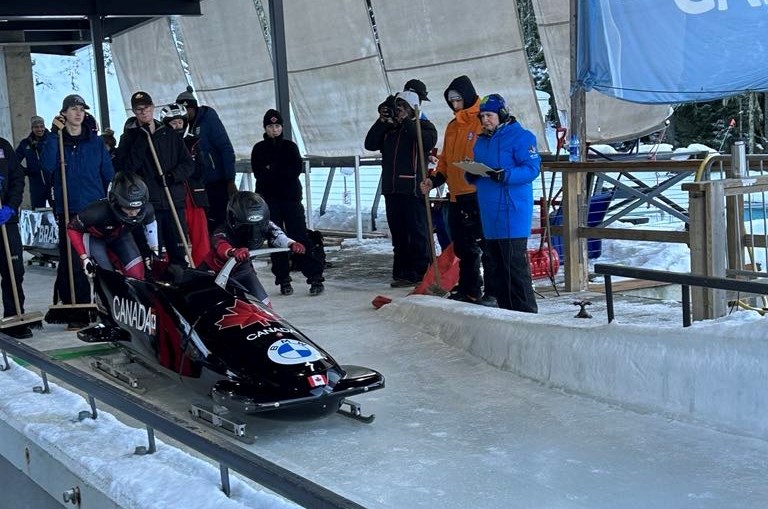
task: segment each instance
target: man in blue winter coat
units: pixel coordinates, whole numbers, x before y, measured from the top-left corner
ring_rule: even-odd
[[[66,225],[64,210],[64,183],[62,179],[61,156],[59,151],[58,136],[61,131],[64,153],[64,173],[66,180],[67,212],[71,219],[90,203],[106,196],[108,187],[114,176],[112,161],[105,144],[92,127],[86,111],[89,107],[80,95],[72,94],[64,98],[60,114],[53,119],[52,134],[44,145],[42,159],[43,167],[53,186],[55,210],[59,234],[59,260],[55,288],[56,302],[60,301],[66,304],[87,304],[91,302],[90,283],[80,263],[72,263],[72,278],[76,300],[72,303],[70,287],[70,273],[67,261]],[[84,311],[79,317],[74,311],[67,327],[72,331],[88,326],[88,312]],[[79,260],[77,253],[72,250],[72,260]]]
[[[31,133],[19,143],[16,149],[16,155],[19,163],[26,162],[25,174],[29,183],[30,200],[32,209],[47,207],[47,202],[50,198],[51,185],[45,174],[41,163],[42,149],[50,135],[50,131],[45,127],[44,119],[36,115],[31,118]]]
[[[234,149],[226,130],[217,113],[214,109],[208,106],[199,106],[190,86],[176,98],[175,102],[186,107],[189,125],[189,132],[199,138],[198,154],[205,166],[204,173],[205,186],[208,196],[209,205],[208,212],[208,229],[212,232],[226,220],[226,210],[229,197],[237,191],[235,183],[235,156]]]
[[[480,103],[479,114],[483,130],[474,146],[474,160],[491,168],[484,177],[467,173],[465,178],[476,186],[482,226],[486,241],[486,249],[491,260],[497,301],[500,308],[532,313],[538,313],[527,254],[527,240],[531,229],[533,210],[533,198],[532,183],[539,175],[541,161],[535,137],[530,131],[524,129],[508,111],[503,96],[492,94],[483,98]]]

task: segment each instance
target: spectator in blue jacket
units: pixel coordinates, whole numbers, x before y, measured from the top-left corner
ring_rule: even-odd
[[[532,313],[538,312],[527,253],[527,241],[531,230],[533,210],[533,196],[532,183],[539,175],[541,161],[535,136],[529,131],[524,129],[508,111],[503,96],[492,94],[483,98],[480,103],[479,114],[483,130],[474,146],[474,160],[491,168],[484,177],[466,173],[467,180],[476,186],[482,226],[486,241],[486,246],[494,273],[496,297],[500,308]]]
[[[209,231],[213,231],[225,221],[227,204],[230,196],[234,194],[237,190],[235,183],[235,156],[234,149],[226,130],[217,113],[214,109],[208,106],[199,106],[197,100],[193,94],[193,88],[188,86],[186,90],[179,95],[175,102],[186,107],[189,125],[189,132],[200,139],[198,153],[205,165],[204,174],[205,186],[208,196],[209,206],[208,211]]]
[[[35,209],[46,207],[50,197],[51,185],[44,172],[41,163],[42,149],[46,141],[50,136],[50,132],[46,129],[44,119],[36,115],[31,118],[31,133],[19,143],[16,149],[16,155],[19,163],[26,161],[25,174],[29,183],[29,187],[31,207]]]
[[[81,264],[72,263],[72,277],[75,293],[75,303],[71,300],[70,290],[66,235],[67,225],[65,221],[62,176],[58,139],[60,130],[63,138],[68,214],[71,219],[90,203],[106,197],[108,187],[114,175],[112,160],[104,143],[95,130],[85,124],[88,106],[82,97],[76,94],[65,96],[62,105],[60,115],[54,118],[50,136],[43,148],[42,164],[53,186],[55,211],[59,230],[59,260],[55,290],[55,302],[61,301],[65,304],[86,304],[91,303],[90,284]],[[82,316],[68,322],[68,329],[77,330],[88,325],[88,312],[83,312]],[[72,260],[79,260],[77,253],[72,250]]]

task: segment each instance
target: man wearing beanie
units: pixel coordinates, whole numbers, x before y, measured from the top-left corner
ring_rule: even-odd
[[[392,102],[389,97],[379,105],[379,117],[369,130],[365,140],[365,148],[370,151],[380,151],[382,155],[382,171],[381,188],[385,201],[387,220],[393,248],[392,287],[414,286],[422,279],[429,264],[429,250],[427,225],[425,201],[418,184],[421,180],[420,159],[424,160],[437,142],[437,131],[433,124],[425,118],[416,118],[415,110],[419,103],[419,98],[416,92],[406,91],[397,94]],[[417,138],[417,122],[421,132],[423,153],[419,154]]]
[[[200,106],[193,93],[192,87],[188,86],[186,90],[179,94],[175,102],[185,107],[187,111],[190,133],[199,138],[199,154],[204,164],[203,175],[209,203],[208,213],[209,231],[213,231],[226,219],[226,209],[229,198],[237,189],[235,183],[235,152],[227,132],[216,111],[208,106]]]
[[[19,163],[26,161],[25,174],[29,183],[30,202],[33,209],[44,208],[51,200],[51,185],[44,172],[41,163],[42,148],[51,134],[46,127],[43,118],[39,116],[32,116],[31,121],[31,133],[19,143],[15,151]]]
[[[503,97],[498,94],[492,94],[480,100],[479,114],[483,131],[474,145],[474,160],[491,168],[484,177],[466,173],[466,179],[476,185],[480,214],[485,241],[484,245],[493,266],[495,283],[494,289],[499,308],[531,313],[538,312],[527,255],[527,242],[531,229],[533,210],[533,196],[532,183],[539,175],[541,160],[533,133],[524,129],[508,111]]]
[[[478,117],[480,100],[469,77],[463,75],[454,79],[446,89],[444,95],[446,102],[454,113],[454,118],[447,125],[444,136],[444,142],[437,166],[433,174],[421,183],[422,192],[427,193],[431,189],[447,183],[450,196],[448,221],[455,252],[459,260],[459,283],[450,298],[456,300],[493,305],[494,301],[489,287],[492,277],[487,257],[482,256],[486,282],[485,293],[481,299],[481,290],[483,282],[480,272],[482,250],[481,245],[483,235],[475,186],[466,181],[463,170],[457,167],[453,163],[473,158],[473,146],[483,130]]]
[[[314,296],[319,295],[324,291],[323,263],[313,255],[313,244],[308,238],[304,208],[302,204],[303,193],[299,177],[303,169],[302,161],[297,145],[283,137],[283,118],[279,111],[270,108],[264,115],[263,124],[265,132],[262,140],[254,145],[251,156],[251,166],[256,182],[256,191],[266,200],[270,213],[270,220],[283,230],[288,236],[306,247],[306,254],[293,254],[298,266],[310,286],[309,293]],[[276,253],[271,256],[275,284],[280,286],[281,295],[289,295],[293,293],[292,280],[290,273],[290,259],[288,253]]]

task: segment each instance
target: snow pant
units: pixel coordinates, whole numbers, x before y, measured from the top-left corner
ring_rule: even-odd
[[[270,212],[270,220],[283,230],[288,237],[304,245],[306,249],[306,254],[275,253],[271,255],[272,272],[275,277],[275,285],[291,282],[290,269],[290,256],[293,256],[297,266],[306,278],[308,284],[324,281],[323,272],[323,262],[316,257],[312,255],[314,246],[308,236],[305,217],[305,209],[300,201],[277,201],[267,200]]]
[[[393,278],[417,282],[421,281],[429,265],[430,254],[427,235],[426,210],[424,199],[415,195],[395,194],[384,194],[386,209],[386,214],[394,253],[392,272]]]
[[[48,202],[51,197],[51,184],[46,182],[40,170],[30,172],[27,176],[27,179],[29,184],[30,204],[33,209],[48,207]]]
[[[459,279],[457,292],[479,300],[481,296],[482,280],[480,271],[482,251],[481,246],[483,234],[477,198],[476,193],[455,196],[456,201],[451,203],[449,210],[449,222],[455,253],[459,260]]]
[[[485,239],[485,245],[492,260],[494,272],[492,276],[495,280],[494,289],[499,308],[531,313],[537,313],[538,309],[533,288],[527,249],[527,238],[506,238],[504,239]]]
[[[188,190],[186,197],[185,217],[187,225],[190,242],[191,254],[195,267],[199,266],[211,248],[210,243],[210,237],[208,227],[208,220],[205,209],[195,205]]]
[[[91,288],[89,280],[84,272],[78,255],[74,248],[70,247],[72,263],[72,280],[74,288],[75,298],[75,303],[72,302],[70,288],[70,274],[67,255],[67,231],[63,213],[57,217],[59,237],[59,262],[57,268],[57,276],[54,288],[54,303],[60,302],[64,304],[91,304]],[[74,217],[76,213],[71,211],[70,218]]]
[[[0,238],[0,277],[2,277],[2,282],[0,286],[2,291],[3,311],[3,317],[8,317],[17,315],[13,294],[11,277],[13,277],[17,288],[20,305],[19,313],[23,313],[25,298],[22,286],[24,271],[23,257],[22,255],[23,251],[18,223],[6,223],[5,227],[7,232],[8,242],[14,274],[9,274],[9,266],[5,250],[4,244]]]
[[[186,268],[188,264],[186,258],[186,254],[183,242],[170,209],[159,209],[155,208],[155,217],[157,222],[159,247],[160,252],[165,248],[170,263]],[[187,231],[185,215],[185,208],[176,206],[176,209],[181,227],[185,236]]]
[[[100,267],[109,270],[116,270],[111,260],[115,259],[119,262],[121,271],[128,277],[143,280],[145,276],[144,264],[137,244],[131,232],[127,232],[115,238],[107,240],[103,238],[99,238],[86,233],[84,237],[87,253],[95,262]]]
[[[206,182],[205,187],[208,196],[209,206],[207,213],[208,227],[208,232],[214,232],[216,228],[225,222],[227,205],[229,200],[228,181],[226,180]]]

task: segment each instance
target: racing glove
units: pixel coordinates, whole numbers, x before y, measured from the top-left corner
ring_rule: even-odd
[[[90,257],[86,255],[81,255],[81,259],[83,270],[88,277],[92,277],[95,273],[95,265],[93,261]]]
[[[229,257],[235,258],[237,262],[243,262],[249,259],[250,256],[248,248],[242,247],[240,248],[232,248],[228,253]]]
[[[294,241],[289,247],[292,253],[301,254],[305,254],[306,250],[304,245],[298,242]]]

